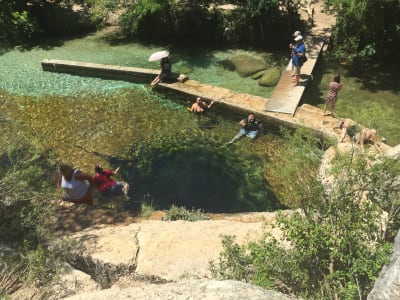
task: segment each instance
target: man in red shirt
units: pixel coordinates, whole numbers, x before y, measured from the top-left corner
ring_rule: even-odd
[[[118,195],[127,195],[129,187],[128,183],[116,181],[110,177],[114,176],[118,173],[119,168],[113,171],[109,169],[104,169],[100,166],[95,166],[95,170],[96,174],[94,177],[94,184],[97,188],[99,192],[105,195],[111,196]]]

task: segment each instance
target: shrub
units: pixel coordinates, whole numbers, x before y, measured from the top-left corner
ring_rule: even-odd
[[[194,210],[196,209],[192,208],[192,210],[188,210],[184,207],[183,206],[179,207],[172,205],[163,219],[165,221],[169,220],[170,221],[183,220],[188,221],[192,221],[207,220],[210,218],[204,214],[201,209]]]

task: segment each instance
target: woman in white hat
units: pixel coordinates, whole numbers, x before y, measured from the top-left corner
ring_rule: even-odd
[[[292,75],[292,80],[293,86],[297,86],[299,85],[299,81],[302,63],[302,59],[305,58],[306,49],[303,40],[303,36],[299,35],[294,38],[296,39],[294,39],[297,44],[292,46],[292,64],[293,68]]]

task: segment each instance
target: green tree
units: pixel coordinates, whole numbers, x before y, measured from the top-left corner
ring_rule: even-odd
[[[387,55],[393,52],[397,53],[400,42],[400,2],[395,0],[327,0],[326,5],[333,5],[338,12],[336,25],[334,27],[333,34],[336,55],[342,59],[349,61],[361,61],[375,55]]]
[[[299,28],[303,27],[300,23],[295,1],[261,0],[247,0],[245,1],[230,1],[236,5],[239,8],[233,12],[232,21],[234,23],[235,35],[243,42],[249,42],[253,44],[259,44],[264,45],[266,42],[270,46],[271,41],[280,42],[287,41],[287,37],[294,28]]]
[[[0,39],[10,39],[29,38],[34,33],[40,30],[36,20],[28,11],[26,5],[24,5],[24,1],[16,1],[0,0]]]
[[[125,13],[121,15],[120,22],[120,26],[125,33],[130,36],[135,36],[143,39],[155,41],[170,41],[176,43],[184,42],[187,43],[206,43],[222,37],[222,28],[219,24],[219,13],[215,10],[209,8],[210,1],[172,1],[150,0],[143,0],[127,8]]]

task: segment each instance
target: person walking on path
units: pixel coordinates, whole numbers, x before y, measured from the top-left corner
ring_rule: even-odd
[[[200,114],[207,110],[211,108],[211,107],[214,103],[214,101],[211,101],[210,105],[205,102],[199,97],[197,97],[195,103],[189,108],[186,109],[189,111],[198,114]]]
[[[60,170],[60,175],[59,175],[57,188],[58,192],[58,201],[59,205],[63,201],[69,201],[75,203],[85,203],[89,205],[93,205],[93,199],[90,187],[93,185],[93,179],[91,175],[83,173],[79,170],[74,168],[70,165],[65,164],[61,164],[59,168]],[[61,194],[64,192],[64,195]]]
[[[299,84],[300,75],[301,71],[301,67],[303,64],[305,60],[306,56],[306,49],[303,40],[303,36],[299,35],[294,38],[296,44],[292,46],[292,63],[293,69],[292,80],[293,86],[298,86]]]
[[[259,134],[262,129],[263,128],[260,120],[256,119],[254,114],[250,113],[247,118],[242,119],[239,123],[241,127],[238,134],[231,139],[227,144],[228,145],[232,144],[243,136],[247,136],[252,140],[254,140]]]
[[[330,82],[328,92],[325,101],[324,111],[323,115],[326,116],[330,115],[334,116],[334,110],[338,95],[338,94],[342,87],[342,85],[340,81],[340,77],[339,75],[335,75],[333,80],[334,81]],[[329,110],[327,114],[326,111]]]

